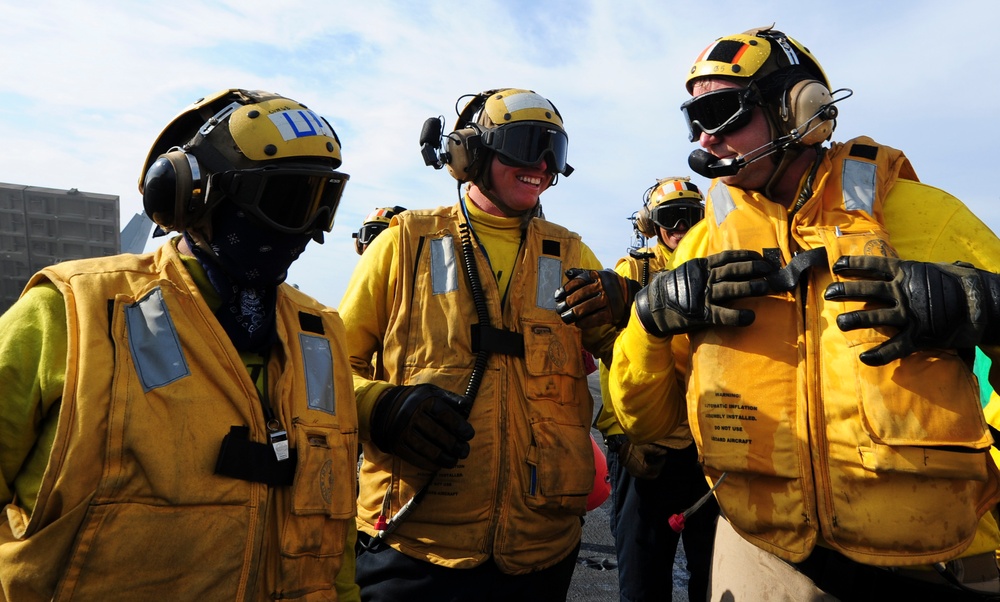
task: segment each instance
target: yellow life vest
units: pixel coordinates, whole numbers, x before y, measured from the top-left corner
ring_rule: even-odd
[[[882,223],[882,201],[897,178],[917,179],[902,152],[861,137],[846,144],[835,144],[822,160],[814,183],[815,194],[794,214],[758,195],[715,182],[706,200],[708,254],[730,249],[752,249],[785,266],[797,252],[825,247],[828,263],[810,268],[794,291],[738,301],[735,305],[754,310],[757,320],[746,328],[715,328],[691,334],[688,414],[709,478],[729,474],[715,493],[726,516],[744,538],[788,561],[805,560],[821,535],[824,542],[854,560],[873,565],[908,565],[938,562],[958,555],[973,540],[979,518],[1000,499],[996,468],[987,451],[991,442],[979,405],[977,385],[967,365],[952,351],[921,351],[879,368],[860,363],[858,353],[886,340],[892,329],[841,331],[836,325],[836,315],[862,307],[860,302],[825,302],[823,292],[836,278],[829,268],[841,255],[896,255]]]
[[[269,600],[279,595],[285,599],[326,600],[336,597],[334,581],[343,558],[348,525],[355,515],[357,418],[343,325],[337,314],[289,286],[280,286],[277,298],[278,344],[268,364],[270,407],[285,432],[296,463],[292,486],[274,486],[214,474],[222,440],[234,427],[255,442],[269,442],[262,402],[240,356],[206,304],[171,243],[152,254],[93,259],[58,264],[34,275],[28,287],[51,280],[65,298],[69,340],[65,386],[54,444],[33,513],[10,503],[0,526],[0,579],[5,595],[13,600],[114,599],[126,594],[135,599]]]
[[[453,469],[439,471],[423,501],[387,540],[390,546],[413,557],[447,567],[471,568],[492,557],[504,573],[523,574],[556,564],[570,553],[581,536],[581,520],[596,475],[589,431],[593,410],[582,359],[580,329],[563,324],[555,311],[554,291],[563,284],[565,269],[580,265],[582,244],[578,235],[549,222],[534,218],[528,226],[503,303],[485,253],[470,238],[492,327],[508,333],[484,334],[480,342],[508,348],[491,353],[469,420],[475,430],[469,457]],[[465,272],[459,223],[464,221],[457,206],[399,214],[398,278],[395,299],[384,338],[383,355],[386,381],[396,384],[432,383],[458,394],[465,394],[477,355],[470,329],[480,321]],[[366,444],[360,478],[359,529],[373,536],[387,490],[390,517],[426,483],[430,474]],[[511,341],[523,341],[523,352],[510,348]]]

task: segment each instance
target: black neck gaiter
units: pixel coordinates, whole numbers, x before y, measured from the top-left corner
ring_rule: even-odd
[[[280,233],[264,225],[232,203],[224,201],[215,208],[212,218],[212,239],[209,245],[215,257],[195,244],[188,234],[184,234],[192,250],[221,299],[221,305],[214,313],[238,351],[265,353],[276,340],[276,287],[285,280],[289,266],[297,259],[311,239],[309,233],[295,234]]]

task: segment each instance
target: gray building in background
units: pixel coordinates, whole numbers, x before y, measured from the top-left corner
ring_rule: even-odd
[[[45,266],[71,259],[114,255],[120,252],[119,196],[82,192],[76,189],[64,190],[0,183],[0,314],[16,301],[31,275]]]

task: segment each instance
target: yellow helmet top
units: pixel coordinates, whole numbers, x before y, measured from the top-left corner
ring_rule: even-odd
[[[259,167],[262,162],[290,158],[322,160],[336,170],[342,163],[341,144],[334,130],[325,119],[298,102],[270,92],[235,89],[225,89],[200,99],[186,108],[165,127],[151,147],[140,175],[139,188],[141,193],[145,176],[150,166],[158,157],[174,147],[184,147],[197,155],[213,171]]]
[[[807,48],[794,39],[771,27],[751,29],[743,33],[720,37],[702,51],[695,61],[686,78],[687,90],[691,91],[694,80],[704,77],[728,77],[748,82],[758,80],[783,68],[800,65],[830,90],[829,82],[819,63]]]
[[[548,123],[564,130],[562,118],[558,111],[552,103],[540,95],[530,90],[513,88],[508,88],[491,91],[488,95],[479,116],[479,124],[490,128],[522,121],[531,121]]]
[[[656,184],[648,189],[643,204],[651,210],[661,204],[682,199],[689,199],[699,203],[703,202],[703,196],[698,187],[690,181],[690,177],[671,177],[659,179]]]

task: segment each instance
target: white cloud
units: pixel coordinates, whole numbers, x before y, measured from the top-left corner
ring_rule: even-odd
[[[980,183],[1000,130],[991,116],[1000,83],[988,70],[997,11],[989,0],[918,1],[901,4],[854,0],[808,8],[791,1],[689,3],[673,1],[510,2],[445,0],[440,2],[295,0],[281,2],[177,0],[167,3],[0,0],[0,31],[5,49],[0,59],[0,181],[121,195],[123,223],[142,206],[135,186],[149,145],[173,115],[200,96],[229,85],[274,90],[306,103],[331,121],[344,143],[344,170],[352,175],[333,231],[323,246],[314,245],[292,269],[290,280],[327,303],[337,305],[356,260],[350,235],[374,206],[425,207],[455,202],[455,180],[422,164],[417,139],[424,119],[441,114],[451,127],[456,97],[498,86],[529,87],[550,98],[564,115],[571,140],[570,161],[578,170],[542,197],[547,217],[579,232],[608,266],[624,253],[631,232],[625,218],[639,206],[642,192],[659,176],[690,174],[686,159],[691,149],[678,108],[685,97],[683,78],[692,60],[713,38],[773,22],[812,49],[835,86],[853,87],[856,95],[843,103],[836,140],[864,133],[908,152],[922,178],[963,198],[989,224],[1000,224],[996,193]]]

